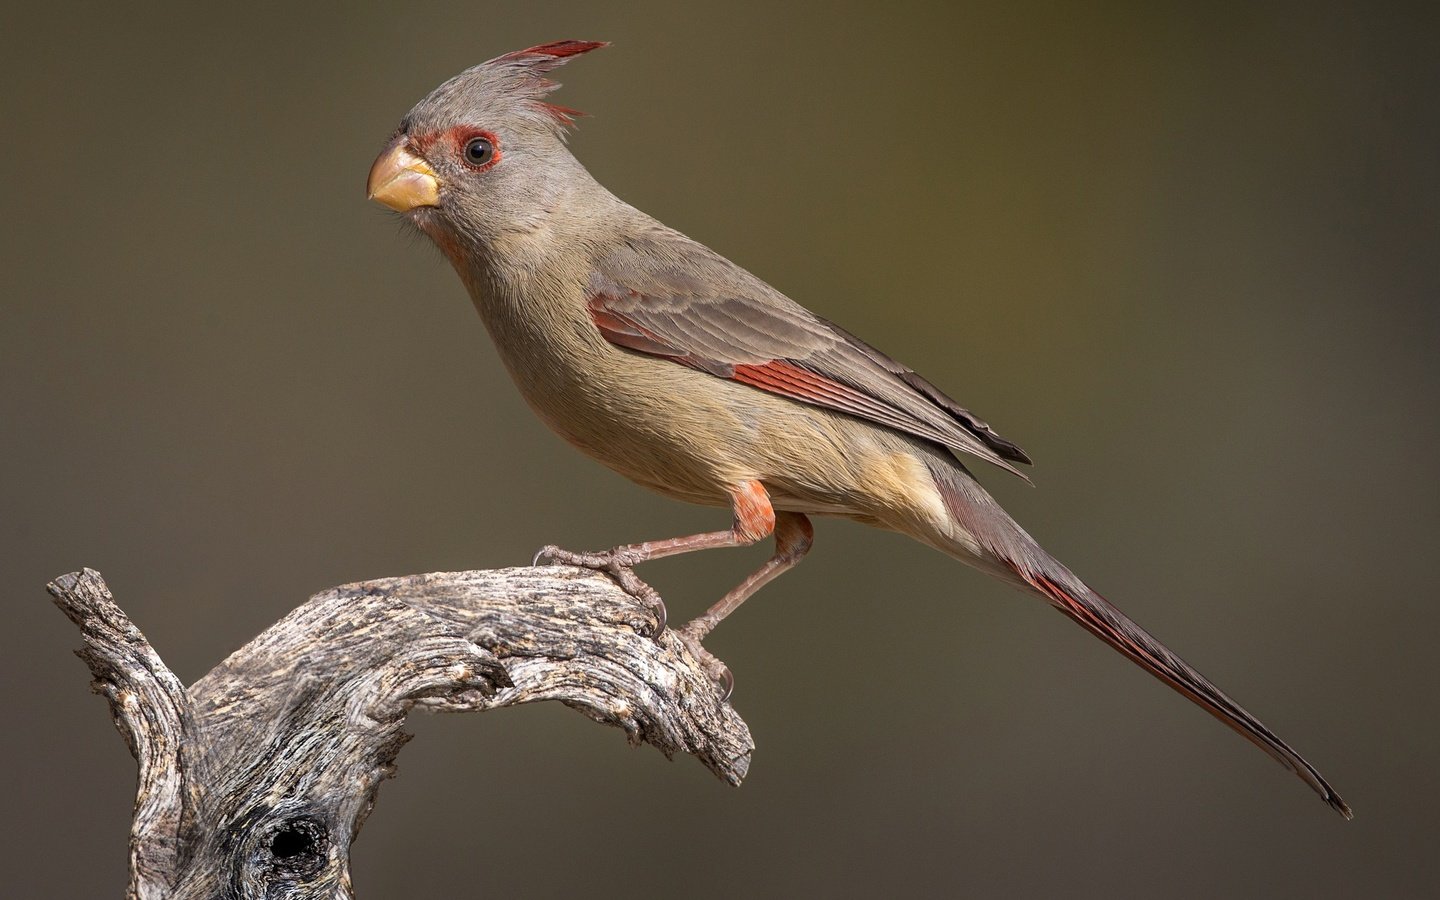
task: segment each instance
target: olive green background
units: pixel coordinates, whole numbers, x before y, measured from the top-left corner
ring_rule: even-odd
[[[1036,457],[1036,490],[988,469],[983,480],[1050,549],[1248,706],[1324,771],[1357,811],[1345,824],[1275,763],[1043,605],[896,536],[822,520],[814,555],[718,629],[709,643],[739,677],[735,701],[759,744],[749,782],[731,790],[687,758],[671,762],[557,705],[462,717],[422,717],[356,848],[355,882],[362,897],[562,896],[1420,897],[1437,890],[1437,615],[1440,145],[1435,16],[1368,4],[1217,5],[561,4],[469,3],[138,7],[38,5],[3,13],[0,288],[0,581],[6,600],[0,662],[5,758],[3,866],[7,897],[116,897],[122,882],[134,767],[72,650],[78,636],[43,594],[47,579],[87,564],[103,571],[124,607],[187,683],[317,589],[368,577],[521,564],[546,541],[582,548],[722,527],[726,514],[662,500],[583,459],[533,420],[506,377],[462,288],[439,254],[362,197],[367,166],[408,106],[457,70],[510,49],[572,36],[616,43],[563,69],[560,102],[589,111],[571,146],[605,185],[924,372]],[[699,611],[768,552],[756,548],[670,560],[647,568],[678,621]]]

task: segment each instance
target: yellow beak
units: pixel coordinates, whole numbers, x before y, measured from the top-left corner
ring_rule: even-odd
[[[380,154],[371,168],[367,184],[367,197],[403,214],[418,207],[439,205],[439,182],[433,170],[426,161],[410,151],[402,134]]]

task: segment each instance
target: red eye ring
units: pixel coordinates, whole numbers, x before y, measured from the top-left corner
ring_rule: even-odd
[[[500,161],[501,153],[499,140],[492,132],[467,129],[454,134],[457,155],[466,166],[477,172],[485,171]]]

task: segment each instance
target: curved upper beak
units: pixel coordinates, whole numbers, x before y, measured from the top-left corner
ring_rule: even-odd
[[[367,197],[401,213],[423,206],[437,206],[439,202],[439,181],[429,164],[410,150],[404,135],[400,135],[378,156],[370,171],[367,184]]]

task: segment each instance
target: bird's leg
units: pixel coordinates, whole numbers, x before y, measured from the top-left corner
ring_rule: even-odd
[[[682,627],[680,632],[701,641],[719,623],[762,587],[779,575],[796,565],[811,549],[813,542],[813,528],[804,514],[783,511],[776,514],[776,525],[774,533],[776,547],[774,555],[703,614]]]
[[[809,551],[813,542],[813,529],[807,517],[800,513],[781,511],[776,514],[774,532],[776,546],[774,555],[703,614],[679,629],[676,633],[713,677],[725,684],[727,699],[733,687],[733,679],[727,667],[701,646],[701,642],[717,624],[730,614],[759,589],[779,575],[796,565]]]
[[[749,546],[775,531],[776,516],[766,491],[759,481],[749,480],[734,485],[729,491],[735,518],[732,528],[728,530],[619,546],[606,551],[592,552],[573,552],[549,545],[538,551],[531,564],[538,565],[543,560],[607,572],[629,594],[647,605],[658,620],[653,636],[658,637],[666,627],[667,613],[660,595],[634,573],[633,567],[639,563],[699,550],[723,547]]]

